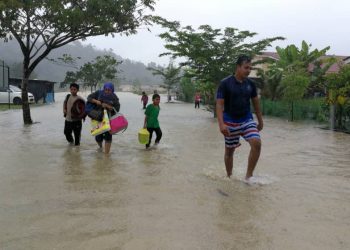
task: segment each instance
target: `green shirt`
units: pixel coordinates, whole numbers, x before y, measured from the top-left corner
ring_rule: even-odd
[[[145,114],[147,118],[147,128],[157,128],[161,127],[159,125],[158,117],[160,109],[160,107],[158,106],[152,105],[154,104],[149,104],[146,109]]]

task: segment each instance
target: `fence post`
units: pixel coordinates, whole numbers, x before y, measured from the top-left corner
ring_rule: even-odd
[[[330,128],[332,130],[334,130],[335,126],[335,106],[336,105],[332,104],[330,106],[330,118],[329,116]]]

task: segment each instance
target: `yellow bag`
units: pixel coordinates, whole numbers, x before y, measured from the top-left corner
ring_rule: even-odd
[[[139,130],[138,133],[138,139],[141,145],[142,144],[147,144],[149,142],[149,138],[150,134],[148,130],[144,128],[143,128]]]
[[[100,122],[96,120],[91,120],[91,131],[90,131],[92,136],[96,136],[102,134],[111,130],[110,124],[107,112],[108,111],[104,110],[104,114],[102,122]]]

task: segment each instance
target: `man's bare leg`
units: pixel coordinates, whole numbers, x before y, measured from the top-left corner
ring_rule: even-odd
[[[234,150],[236,149],[232,148],[225,147],[225,152],[224,159],[227,173],[227,177],[231,178],[229,177],[232,175],[233,163],[233,158]]]
[[[251,148],[250,151],[248,159],[248,165],[245,179],[247,180],[248,179],[253,176],[253,172],[255,168],[260,155],[261,149],[261,140],[259,139],[253,138],[247,141],[249,142]]]

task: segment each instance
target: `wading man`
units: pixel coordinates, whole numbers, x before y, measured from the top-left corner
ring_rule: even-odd
[[[259,132],[263,127],[262,115],[260,109],[259,101],[255,84],[248,78],[252,68],[251,59],[247,56],[241,56],[237,59],[235,74],[228,77],[222,80],[218,89],[216,107],[217,116],[220,132],[224,135],[225,141],[225,151],[224,160],[228,177],[232,176],[233,162],[233,157],[235,149],[240,146],[240,137],[242,137],[250,144],[250,150],[246,175],[245,180],[249,182],[253,180],[253,172],[259,158],[261,149],[261,141]],[[250,102],[251,100],[256,114],[258,124],[253,120],[253,116],[250,109]]]

